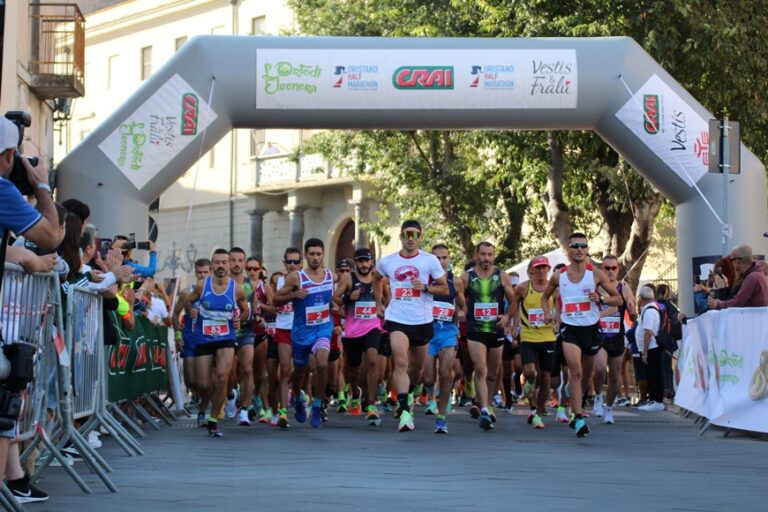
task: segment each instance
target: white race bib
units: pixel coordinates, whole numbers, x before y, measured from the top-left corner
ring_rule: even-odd
[[[589,299],[589,295],[582,295],[584,296],[568,297],[563,300],[564,313],[567,318],[580,318],[591,311],[592,302]]]
[[[306,326],[320,325],[330,321],[330,315],[329,304],[323,304],[315,306],[307,306],[305,312]]]
[[[474,303],[474,314],[475,320],[485,322],[493,321],[498,320],[499,312],[498,303]]]
[[[204,319],[202,323],[202,329],[203,335],[211,337],[217,337],[227,335],[230,333],[229,326],[229,322],[227,321]]]
[[[408,282],[396,282],[394,290],[395,292],[394,296],[395,300],[406,301],[417,301],[421,300],[422,292],[421,290],[415,290],[412,283]]]
[[[354,318],[362,320],[369,320],[377,318],[377,310],[376,303],[372,301],[356,301],[354,305]]]
[[[432,310],[433,318],[438,321],[448,322],[452,322],[455,310],[454,304],[449,303],[445,302],[435,301],[433,304]]]
[[[540,308],[532,309],[534,308],[528,310],[528,325],[532,327],[542,327],[546,326],[544,319],[544,310]]]

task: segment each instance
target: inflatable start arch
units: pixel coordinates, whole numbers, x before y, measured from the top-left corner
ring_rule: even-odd
[[[715,206],[723,203],[722,175],[707,174],[709,113],[631,38],[474,39],[241,37],[233,36],[201,36],[189,41],[128,100],[60,163],[60,197],[86,196],[104,234],[135,232],[139,238],[146,234],[148,205],[194,164],[200,153],[200,138],[204,129],[203,154],[232,128],[425,129],[593,129],[676,206],[681,306],[684,311],[692,311],[692,281],[697,260],[721,254],[722,226],[696,188]],[[730,221],[732,226],[731,246],[745,243],[766,254],[766,241],[761,235],[767,225],[765,170],[754,154],[741,146],[741,174],[732,176]]]

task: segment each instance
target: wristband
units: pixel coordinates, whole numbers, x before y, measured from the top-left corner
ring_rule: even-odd
[[[46,183],[44,182],[40,182],[35,185],[35,190],[43,190],[47,191],[49,195],[52,195],[52,190],[50,186]]]

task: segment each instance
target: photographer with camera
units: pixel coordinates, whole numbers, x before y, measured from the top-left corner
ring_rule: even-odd
[[[155,244],[151,241],[136,243],[134,239],[121,236],[116,236],[111,248],[123,250],[123,264],[131,266],[134,270],[135,274],[142,278],[154,277],[156,272],[158,256]],[[148,266],[142,266],[133,259],[133,249],[148,250],[150,253],[150,260]]]
[[[10,261],[27,262],[26,270],[49,271],[55,261],[55,255],[38,256],[26,248],[8,248],[9,231],[22,236],[44,250],[53,250],[59,245],[61,238],[57,210],[52,199],[45,164],[38,160],[34,163],[16,153],[22,138],[22,128],[3,116],[0,120],[0,234],[2,238],[0,245],[0,263],[4,266],[7,251]],[[33,376],[32,354],[35,350],[30,345],[0,338],[3,348],[0,358],[0,475],[8,477],[8,487],[17,499],[22,502],[47,500],[48,496],[31,485],[20,466],[18,443],[11,443],[16,437],[16,420],[21,412],[21,393]],[[35,197],[36,209],[24,198],[19,188],[23,188],[25,193]],[[19,176],[25,177],[26,181],[20,180]]]

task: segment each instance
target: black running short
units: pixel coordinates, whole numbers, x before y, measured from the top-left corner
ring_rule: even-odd
[[[467,334],[468,341],[480,342],[490,349],[502,347],[506,340],[503,332],[501,331],[490,332],[490,333],[474,331],[469,331]]]
[[[623,356],[625,349],[624,340],[624,336],[621,334],[617,334],[610,337],[604,336],[603,335],[602,346],[606,351],[610,358],[621,357]]]
[[[381,334],[381,338],[378,351],[378,354],[385,357],[390,357],[391,353],[390,336],[388,332],[386,332]]]
[[[210,355],[215,355],[219,349],[236,348],[236,340],[226,340],[224,341],[212,342],[200,344],[196,345],[195,350],[195,357],[198,357]]]
[[[511,361],[515,359],[515,357],[519,352],[519,341],[515,346],[508,340],[505,339],[505,342],[503,346],[502,357],[502,361]]]
[[[424,324],[411,325],[398,323],[391,321],[386,321],[384,325],[384,329],[391,334],[394,332],[401,332],[407,336],[411,347],[418,347],[427,345],[433,336],[433,326],[432,322]]]
[[[356,368],[361,365],[363,353],[370,349],[374,349],[378,352],[381,340],[381,332],[377,329],[373,329],[361,337],[351,338],[342,337],[342,343],[344,350],[347,365],[352,368]]]
[[[533,364],[538,363],[538,367],[539,371],[545,371],[551,373],[554,366],[555,356],[555,342],[522,342],[520,346],[521,359],[523,365]]]
[[[574,344],[580,348],[583,356],[595,356],[601,347],[601,343],[602,333],[601,334],[599,323],[589,326],[575,326],[567,324],[563,324],[561,331],[564,343]]]
[[[278,360],[278,351],[277,344],[271,336],[267,336],[267,359]]]

